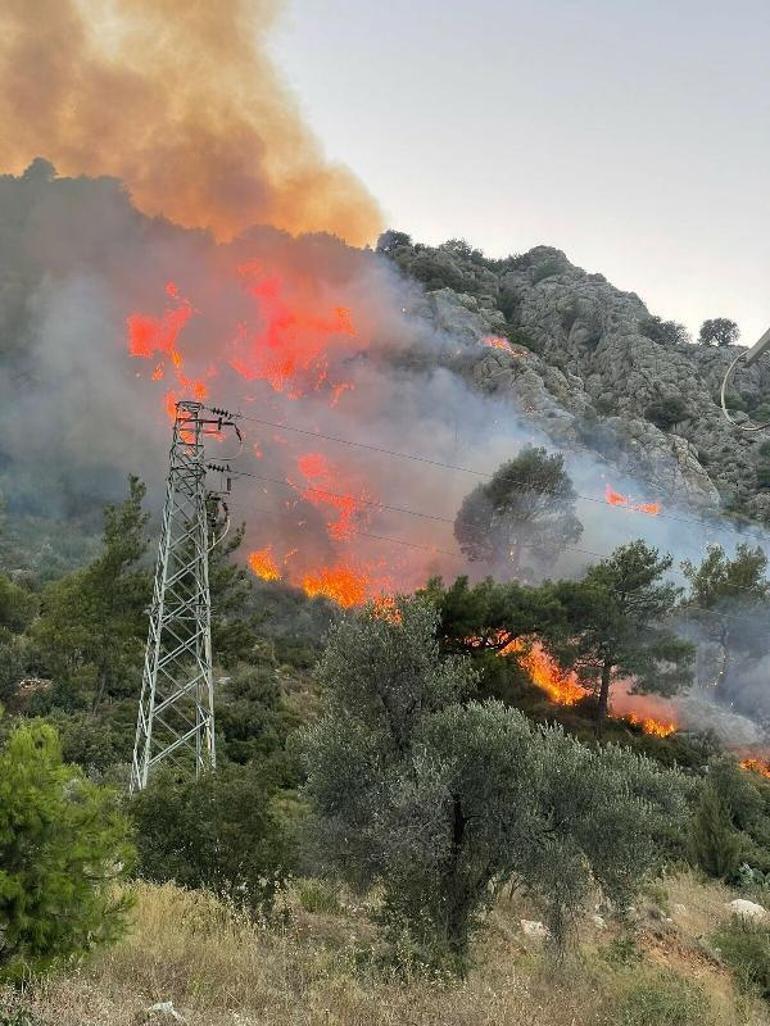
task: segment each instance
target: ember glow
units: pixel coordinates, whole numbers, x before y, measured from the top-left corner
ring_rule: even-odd
[[[605,501],[612,506],[625,508],[631,511],[643,513],[652,516],[656,516],[660,514],[662,510],[662,505],[657,502],[650,502],[644,503],[634,502],[631,498],[616,491],[608,484],[605,489]]]

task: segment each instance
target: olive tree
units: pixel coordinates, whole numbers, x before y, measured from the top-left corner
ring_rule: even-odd
[[[420,599],[398,600],[396,616],[381,617],[373,607],[334,626],[318,671],[324,692],[324,715],[304,732],[302,747],[307,773],[306,795],[313,807],[312,830],[320,866],[363,889],[379,884],[383,897],[382,915],[390,934],[408,938],[420,961],[464,970],[469,940],[500,885],[512,882],[527,889],[542,906],[556,943],[563,947],[572,921],[594,884],[622,901],[665,853],[663,825],[684,814],[684,785],[680,776],[620,749],[591,750],[556,729],[534,727],[521,713],[498,702],[463,702],[476,674],[465,658],[441,657],[436,637],[439,626],[435,609]]]

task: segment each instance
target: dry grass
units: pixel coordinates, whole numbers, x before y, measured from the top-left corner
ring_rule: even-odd
[[[375,968],[371,955],[377,940],[364,910],[343,906],[338,913],[305,913],[295,900],[287,910],[286,926],[259,927],[204,894],[188,893],[171,886],[138,885],[133,930],[124,941],[75,972],[37,985],[23,1000],[45,1026],[132,1026],[149,1021],[143,1012],[154,1002],[171,1000],[190,1026],[431,1026],[608,1026],[627,1022],[663,1026],[662,1020],[616,1018],[613,1009],[637,1006],[628,996],[643,981],[657,980],[660,967],[697,980],[714,1012],[697,1020],[701,1026],[760,1026],[770,1023],[762,1006],[737,999],[727,973],[712,964],[698,947],[697,934],[712,929],[726,897],[716,888],[702,885],[690,876],[669,882],[670,903],[686,905],[691,923],[641,923],[636,938],[644,959],[630,967],[618,964],[606,955],[612,946],[612,931],[583,931],[583,956],[557,976],[537,948],[528,950],[516,926],[523,909],[504,901],[492,915],[468,979],[458,984]],[[690,1018],[668,1018],[672,1026],[689,1026]]]

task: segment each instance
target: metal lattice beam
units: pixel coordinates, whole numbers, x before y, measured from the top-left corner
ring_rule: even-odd
[[[210,535],[204,435],[223,428],[222,416],[213,421],[203,416],[204,407],[198,402],[180,401],[176,408],[160,543],[155,574],[130,782],[131,792],[145,788],[153,768],[166,759],[192,766],[197,774],[216,765],[209,573]]]

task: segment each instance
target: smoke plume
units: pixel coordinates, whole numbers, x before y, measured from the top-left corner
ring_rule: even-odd
[[[150,216],[160,215],[187,227],[211,228],[219,238],[231,238],[253,224],[268,224],[294,232],[325,230],[358,245],[373,240],[380,226],[380,212],[370,194],[346,168],[328,163],[266,53],[266,39],[281,5],[275,0],[219,0],[215,3],[190,3],[183,0],[6,0],[0,8],[0,169],[17,173],[42,153],[65,175],[117,176],[125,182],[137,207]]]

